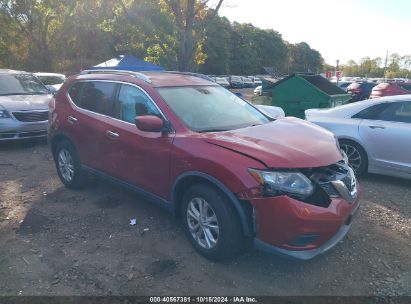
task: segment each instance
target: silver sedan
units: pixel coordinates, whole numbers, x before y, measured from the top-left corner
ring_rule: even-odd
[[[52,97],[48,89],[35,77],[31,73],[9,70],[0,70],[0,141],[21,139],[43,137],[47,137],[48,117],[48,104]]]
[[[367,172],[406,178],[411,178],[411,95],[403,95],[399,96],[391,96],[378,99],[366,100],[330,109],[311,109],[305,111],[306,119],[331,131],[337,136],[342,150],[346,152],[350,164],[358,175]]]

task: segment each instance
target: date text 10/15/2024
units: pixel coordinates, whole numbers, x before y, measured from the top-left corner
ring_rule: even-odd
[[[231,297],[217,296],[198,296],[194,297],[184,296],[179,297],[177,296],[173,296],[169,297],[165,296],[159,297],[150,297],[150,303],[256,303],[258,302],[256,298],[252,297],[235,296]]]

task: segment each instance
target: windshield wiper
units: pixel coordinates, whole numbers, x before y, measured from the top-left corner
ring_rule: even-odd
[[[206,129],[198,131],[200,133],[213,132],[217,132],[230,131],[227,129]]]

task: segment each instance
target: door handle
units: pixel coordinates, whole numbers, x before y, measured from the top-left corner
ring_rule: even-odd
[[[109,138],[115,139],[120,137],[120,135],[118,133],[108,130],[107,129],[106,134]]]
[[[385,129],[385,126],[377,125],[371,125],[367,127],[370,127],[368,128],[375,129]]]
[[[78,119],[72,116],[68,116],[67,119],[68,122],[72,124],[78,123],[76,122],[79,120],[76,120]]]

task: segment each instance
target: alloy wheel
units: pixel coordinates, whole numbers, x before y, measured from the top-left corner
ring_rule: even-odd
[[[191,199],[187,207],[187,221],[189,230],[193,238],[197,243],[197,244],[206,249],[210,249],[214,248],[217,244],[219,238],[220,230],[218,221],[215,213],[213,209],[208,202],[204,198],[196,197]]]
[[[74,174],[74,164],[73,159],[70,153],[67,149],[62,149],[59,151],[58,158],[58,167],[61,174],[61,175],[65,181],[69,183],[73,180]]]
[[[343,144],[342,143],[341,148],[346,154],[348,159],[349,164],[353,169],[357,174],[360,168],[362,164],[362,157],[360,151],[355,147],[351,145],[347,144]]]

